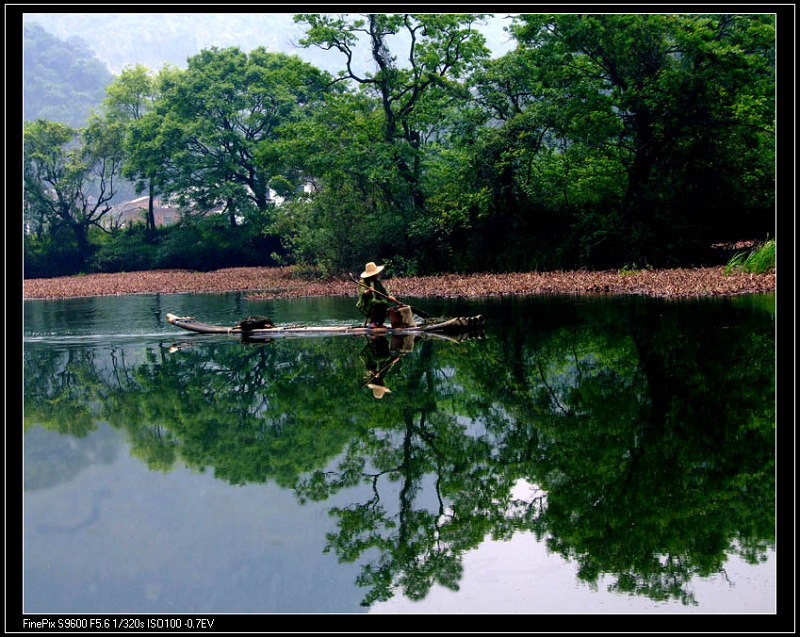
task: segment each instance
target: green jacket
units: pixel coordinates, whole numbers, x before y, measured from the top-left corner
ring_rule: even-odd
[[[375,293],[366,294],[366,290],[361,286],[366,285],[383,294],[388,295],[388,293],[379,279],[366,280],[362,279],[359,286],[359,297],[355,307],[365,316],[369,316],[373,308],[377,305],[382,305],[387,307],[391,304],[389,300]]]

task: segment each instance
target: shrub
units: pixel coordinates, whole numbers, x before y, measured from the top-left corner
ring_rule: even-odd
[[[136,271],[152,269],[155,265],[158,248],[158,237],[154,235],[149,235],[143,224],[135,224],[109,240],[102,242],[89,262],[89,270],[93,272],[117,272]]]
[[[206,271],[230,267],[257,266],[267,266],[276,264],[272,255],[280,246],[277,238],[264,232],[257,224],[250,222],[232,228],[225,217],[215,215],[204,218],[188,218],[171,227],[161,242],[156,257],[156,267]]]
[[[765,273],[775,269],[775,243],[774,239],[770,239],[748,252],[741,252],[734,255],[725,267],[724,274],[729,274],[735,271],[749,272],[754,273]]]
[[[46,278],[73,275],[81,271],[83,265],[78,248],[73,235],[67,228],[57,228],[52,233],[37,237],[30,235],[24,235],[24,278]]]

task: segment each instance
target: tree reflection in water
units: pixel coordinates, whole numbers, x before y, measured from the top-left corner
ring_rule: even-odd
[[[461,576],[461,556],[490,536],[504,540],[520,529],[532,530],[552,551],[576,562],[580,579],[594,586],[610,573],[614,591],[693,603],[690,579],[722,572],[727,555],[736,551],[752,563],[763,560],[774,541],[774,326],[767,315],[727,303],[620,302],[581,307],[577,304],[552,304],[546,316],[520,312],[490,327],[487,339],[453,343],[427,339],[391,344],[347,338],[283,340],[258,345],[199,338],[191,348],[150,347],[145,359],[131,365],[113,346],[102,362],[93,348],[52,351],[31,347],[25,351],[25,422],[82,437],[102,420],[127,433],[134,454],[154,470],[169,471],[179,463],[201,470],[213,469],[215,477],[233,484],[273,482],[295,491],[299,500],[323,501],[338,491],[362,484],[370,485],[370,499],[332,510],[338,529],[327,537],[327,548],[342,561],[362,564],[357,583],[365,588],[364,606],[399,592],[421,600],[435,583],[457,590]],[[541,496],[523,502],[512,497],[512,488],[521,478],[541,488]],[[391,391],[378,400],[368,386],[380,369],[382,381],[391,376]]]

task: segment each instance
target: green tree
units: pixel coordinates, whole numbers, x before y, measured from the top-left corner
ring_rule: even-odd
[[[158,167],[152,163],[146,168],[142,167],[142,157],[143,149],[140,149],[135,136],[131,134],[132,124],[138,122],[153,109],[157,94],[157,81],[142,64],[125,67],[122,72],[107,89],[103,105],[108,116],[127,125],[129,131],[126,137],[127,160],[123,168],[123,174],[128,177],[140,177],[141,181],[137,185],[138,193],[146,188],[148,193],[148,206],[146,216],[146,227],[149,232],[155,231],[154,204]]]
[[[562,107],[561,112],[571,117],[557,126],[569,140],[593,120],[613,113],[621,127],[621,134],[589,138],[590,148],[612,145],[626,172],[623,198],[609,228],[606,252],[613,250],[636,262],[667,262],[672,258],[693,254],[725,232],[725,224],[739,231],[760,227],[760,222],[742,223],[750,215],[761,215],[772,208],[772,142],[774,127],[774,20],[773,16],[723,15],[521,15],[513,31],[522,45],[529,48],[537,77]],[[745,198],[746,210],[736,200],[749,187],[757,186],[758,196]],[[731,149],[749,147],[744,159]]]
[[[376,160],[369,176],[371,183],[402,216],[411,242],[396,246],[398,253],[425,250],[421,243],[428,239],[426,220],[428,191],[424,182],[427,143],[441,131],[439,118],[440,110],[453,100],[468,100],[462,81],[477,61],[489,55],[483,37],[474,27],[480,15],[462,14],[371,14],[354,17],[337,17],[319,14],[299,14],[294,19],[307,25],[306,36],[300,44],[340,52],[344,57],[344,68],[336,82],[353,82],[375,100],[380,118],[377,139],[370,135],[371,147],[361,150],[367,155],[374,155]],[[375,72],[361,71],[354,63],[354,51],[356,46],[367,46],[376,67]],[[391,50],[398,39],[407,47],[402,57]]]
[[[125,127],[120,123],[94,116],[86,128],[77,130],[63,124],[42,120],[26,123],[24,127],[24,167],[25,209],[27,221],[37,225],[37,233],[47,230],[52,234],[63,228],[69,231],[76,245],[78,267],[84,267],[92,251],[89,239],[90,227],[102,228],[101,221],[110,210],[124,156],[122,145]]]
[[[398,250],[398,227],[402,226],[404,218],[401,207],[390,205],[399,186],[388,178],[381,129],[381,114],[376,101],[363,93],[336,92],[330,91],[309,119],[289,125],[280,143],[274,146],[288,163],[306,175],[313,176],[313,189],[305,195],[284,203],[276,212],[275,230],[281,237],[284,247],[295,261],[313,264],[327,274],[355,271],[380,254],[389,255]]]
[[[327,82],[324,73],[297,58],[259,48],[245,54],[236,48],[222,49],[210,48],[189,59],[187,70],[172,75],[163,83],[154,118],[144,118],[134,141],[138,143],[149,137],[154,142],[147,147],[159,146],[170,151],[167,167],[171,180],[163,186],[168,194],[174,194],[182,208],[202,212],[220,210],[227,214],[232,227],[237,224],[237,215],[246,218],[263,214],[271,207],[270,188],[272,180],[278,178],[282,186],[286,177],[278,160],[268,149],[279,137],[281,126],[302,117],[306,108],[319,98]]]

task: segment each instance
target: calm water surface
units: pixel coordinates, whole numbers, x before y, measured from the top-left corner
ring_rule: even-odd
[[[232,295],[158,295],[24,302],[24,611],[99,613],[625,612],[770,613],[775,611],[775,478],[774,295],[672,302],[635,298],[538,297],[472,301],[419,300],[418,305],[434,315],[485,314],[486,333],[470,340],[317,337],[244,344],[234,337],[190,334],[166,323],[167,311],[229,326],[248,314],[267,314],[279,323],[334,324],[358,322],[352,298],[257,302]],[[388,391],[379,399],[367,385],[371,372],[381,371]]]

